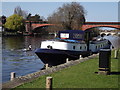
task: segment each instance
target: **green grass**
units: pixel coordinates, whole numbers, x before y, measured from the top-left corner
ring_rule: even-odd
[[[99,75],[94,72],[97,72],[98,70],[98,57],[97,57],[93,59],[91,59],[89,60],[81,63],[77,65],[73,66],[70,67],[54,73],[52,74],[47,75],[39,77],[39,78],[31,82],[27,83],[24,84],[17,87],[15,88],[45,88],[45,85],[46,77],[49,76],[53,77],[53,88],[118,88],[118,76],[120,75]],[[118,59],[114,59],[113,57],[114,53],[112,51],[111,64],[111,71],[114,72],[118,72]],[[120,54],[119,55],[120,57]]]

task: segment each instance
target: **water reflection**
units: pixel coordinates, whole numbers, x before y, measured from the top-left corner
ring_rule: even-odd
[[[5,37],[3,38],[3,42],[4,46],[3,44],[3,50],[5,48],[6,49],[15,50],[16,49],[20,49],[24,46],[22,42],[24,41],[24,38],[22,37]]]
[[[40,60],[35,54],[34,51],[35,49],[40,47],[40,42],[43,40],[54,38],[54,37],[49,36],[45,37],[34,37],[26,36],[24,37],[3,37],[2,44],[3,48],[2,49],[2,76],[3,82],[5,82],[9,80],[10,80],[10,74],[11,72],[15,72],[17,75],[18,76],[26,75],[27,74],[38,71],[39,70],[43,67],[43,63]],[[29,43],[30,44],[32,45],[32,51],[24,51],[25,48],[28,48]]]

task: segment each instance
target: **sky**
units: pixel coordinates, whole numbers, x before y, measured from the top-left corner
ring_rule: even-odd
[[[118,2],[94,2],[96,1],[89,2],[85,2],[81,1],[83,2],[77,2],[79,3],[83,6],[86,12],[85,18],[86,16],[86,21],[91,22],[118,22]],[[5,2],[4,0],[2,3],[2,15],[8,16],[7,17],[12,15],[14,11],[14,9],[16,6],[20,6],[22,10],[25,10],[27,12],[33,14],[31,15],[39,14],[40,16],[44,16],[46,18],[50,15],[57,10],[57,8],[61,7],[62,5],[66,3],[71,3],[69,2],[63,2],[65,1],[61,2],[35,2],[27,0],[25,0],[29,2],[22,2],[24,1],[19,2],[14,0],[15,1],[10,2],[12,1]],[[78,0],[73,0],[76,1]]]

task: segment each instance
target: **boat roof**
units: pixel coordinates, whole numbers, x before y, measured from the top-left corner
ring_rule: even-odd
[[[63,39],[67,39],[78,40],[84,40],[84,31],[80,30],[66,30],[62,31],[59,31],[58,33],[58,37]]]
[[[63,42],[72,43],[76,43],[85,44],[85,41],[80,41],[76,40],[66,39],[54,38],[56,39],[48,40],[46,41],[54,41]]]

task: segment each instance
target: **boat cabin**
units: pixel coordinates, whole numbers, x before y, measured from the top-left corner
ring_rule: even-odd
[[[64,31],[59,31],[58,33],[58,37],[61,39],[65,39],[78,40],[84,40],[84,36],[85,32],[81,30],[66,30]]]

